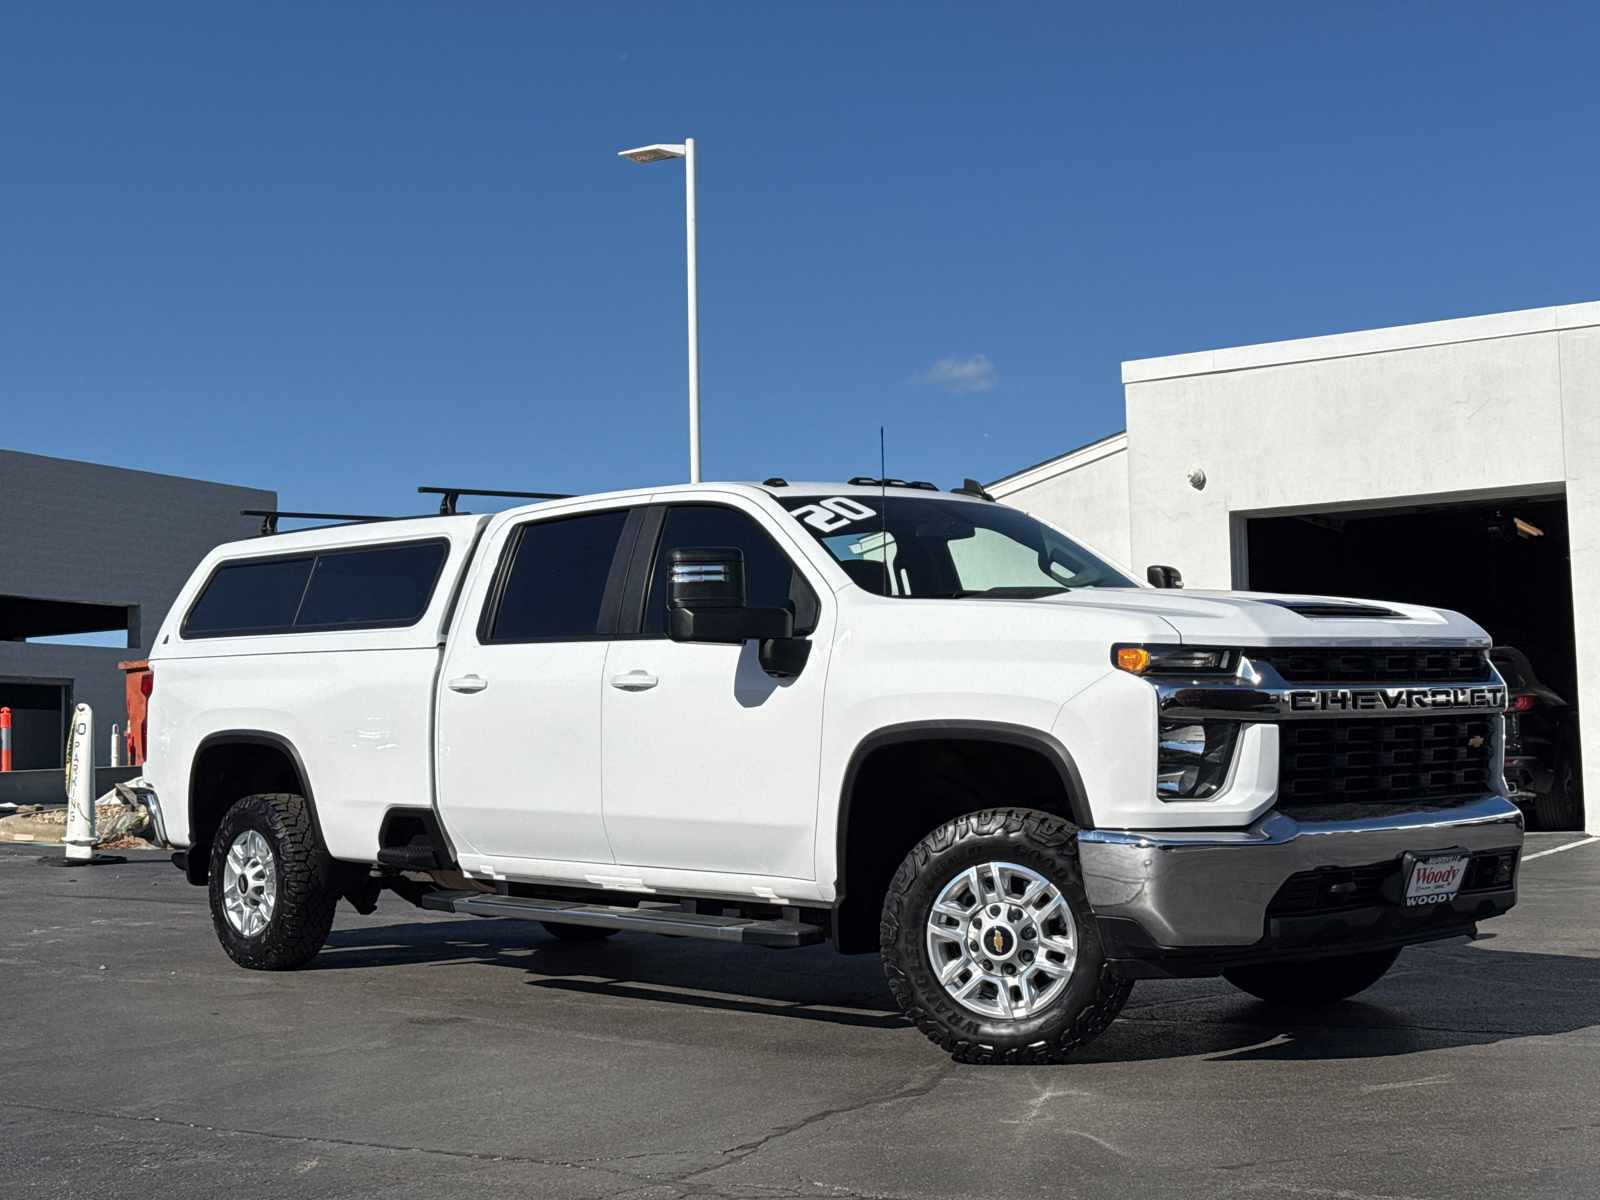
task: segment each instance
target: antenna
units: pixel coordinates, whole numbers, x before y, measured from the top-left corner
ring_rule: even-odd
[[[572,498],[571,494],[563,494],[516,491],[485,490],[464,488],[418,487],[417,492],[424,494],[437,494],[442,496],[439,511],[439,515],[456,515],[456,506],[458,498],[463,495],[545,500],[552,500]]]
[[[887,515],[886,492],[887,484],[885,427],[880,425],[880,502],[881,530],[880,551],[882,558],[884,577],[882,594],[886,597],[890,595],[892,577],[889,562],[887,531]]]

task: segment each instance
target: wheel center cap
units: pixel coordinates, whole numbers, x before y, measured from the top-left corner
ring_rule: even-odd
[[[1016,936],[1007,926],[996,924],[983,931],[982,944],[986,952],[994,958],[1007,957],[1016,946]]]

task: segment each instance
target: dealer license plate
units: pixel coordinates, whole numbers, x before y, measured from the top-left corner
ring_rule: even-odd
[[[1404,902],[1407,907],[1419,907],[1447,902],[1455,899],[1463,880],[1470,857],[1464,852],[1449,852],[1406,856],[1410,861]]]

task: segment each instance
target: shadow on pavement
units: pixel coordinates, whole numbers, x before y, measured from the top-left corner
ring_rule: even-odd
[[[1136,1061],[1198,1056],[1218,1061],[1297,1061],[1381,1057],[1568,1032],[1600,1024],[1600,958],[1478,949],[1464,944],[1407,951],[1387,978],[1359,997],[1338,1004],[1301,1008],[1262,1003],[1216,979],[1142,983],[1114,1026],[1073,1058],[1078,1063]],[[905,1028],[875,955],[837,956],[828,945],[774,953],[691,940],[627,934],[601,942],[573,943],[557,940],[531,924],[470,919],[337,929],[310,970],[344,970],[409,964],[482,963],[523,971],[531,987],[641,1002],[730,1011],[887,1030]]]

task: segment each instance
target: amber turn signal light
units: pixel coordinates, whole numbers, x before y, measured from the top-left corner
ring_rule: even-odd
[[[1134,673],[1141,673],[1149,666],[1151,659],[1149,651],[1141,647],[1120,647],[1116,653],[1116,663],[1119,668]]]

